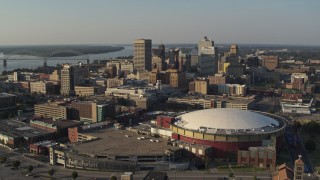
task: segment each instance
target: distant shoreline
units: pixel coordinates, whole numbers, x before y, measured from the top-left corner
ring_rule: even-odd
[[[3,53],[3,55],[9,55],[7,54],[16,55],[23,55],[40,56],[43,54],[48,54],[53,53],[52,57],[67,57],[84,54],[84,55],[89,54],[98,54],[114,52],[120,51],[126,49],[122,46],[103,46],[81,45],[52,45],[44,46],[39,45],[35,46],[4,46],[0,47],[0,53]]]

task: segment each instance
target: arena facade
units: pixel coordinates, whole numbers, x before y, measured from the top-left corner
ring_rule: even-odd
[[[271,114],[246,110],[234,109],[226,109],[208,109],[195,111],[183,114],[175,118],[175,120],[170,123],[170,128],[172,132],[172,139],[174,139],[191,144],[204,145],[213,147],[213,157],[224,158],[233,154],[236,156],[238,150],[248,150],[249,147],[270,146],[280,147],[283,139],[283,137],[287,123],[285,119]]]

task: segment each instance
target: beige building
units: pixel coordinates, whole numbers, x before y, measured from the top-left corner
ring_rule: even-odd
[[[132,73],[134,68],[133,62],[132,61],[124,60],[126,61],[121,61],[120,65],[121,71],[122,72],[126,71],[130,73]]]
[[[121,71],[120,65],[120,61],[118,60],[114,60],[110,61],[106,63],[106,67],[104,68],[106,72],[107,68],[114,67],[112,66],[116,67],[116,74],[113,75],[118,76],[120,75],[120,69]]]
[[[47,94],[48,92],[49,88],[53,86],[53,83],[52,82],[38,81],[36,82],[30,82],[30,93],[38,93]]]
[[[63,69],[61,71],[61,89],[60,91],[61,95],[73,95],[74,93],[74,67],[68,64],[64,64],[66,65],[63,65]]]
[[[72,112],[72,118],[77,119],[81,119],[79,120],[84,121],[92,123],[97,122],[97,103],[95,102],[87,101],[81,102],[77,102],[73,101],[71,104]]]
[[[188,87],[187,86],[186,77],[186,73],[184,72],[180,72],[176,70],[172,70],[168,72],[170,72],[170,85],[171,87],[180,89]]]
[[[141,80],[149,80],[149,75],[150,73],[148,71],[144,70],[138,70],[137,72],[136,79]]]
[[[125,84],[125,82],[124,78],[108,78],[106,81],[106,87],[109,88],[113,87],[117,87],[121,86]]]
[[[156,70],[152,70],[154,71],[150,72],[149,78],[149,82],[153,84],[155,84],[159,78],[158,77],[158,71]]]
[[[295,160],[294,173],[294,180],[303,180],[304,170],[304,163],[301,158],[303,157],[300,155],[299,154],[299,159]]]
[[[209,83],[210,85],[225,84],[228,82],[228,77],[224,74],[216,74],[213,76],[208,76]]]
[[[152,40],[148,39],[138,39],[134,41],[134,69],[137,70],[144,70],[151,71],[152,67]]]
[[[68,110],[66,106],[63,106],[58,103],[45,103],[43,104],[37,104],[34,106],[35,112],[35,116],[40,116],[53,118],[58,119],[67,119]]]
[[[203,94],[207,94],[208,92],[208,81],[205,79],[198,79],[194,81],[195,83],[195,92],[197,92]]]
[[[50,74],[49,79],[51,81],[60,81],[60,77],[58,72],[59,71],[55,70],[51,73],[53,74]]]
[[[75,94],[78,96],[88,96],[95,95],[95,88],[93,87],[77,86],[75,86]]]
[[[173,105],[179,106],[179,104],[188,104],[192,106],[196,106],[200,107],[204,109],[217,108],[232,108],[246,110],[250,110],[254,105],[255,101],[253,97],[234,97],[231,99],[227,97],[217,96],[211,96],[209,95],[205,98],[186,97],[182,98],[169,98],[167,102]]]

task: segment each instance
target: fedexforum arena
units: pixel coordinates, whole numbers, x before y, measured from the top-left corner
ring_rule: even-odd
[[[251,147],[277,147],[281,145],[287,123],[285,119],[268,113],[257,112],[235,109],[209,109],[190,112],[175,117],[163,116],[158,116],[153,125],[149,125],[149,129],[145,128],[133,130],[135,127],[124,130],[118,130],[113,128],[99,129],[90,132],[76,133],[77,143],[70,144],[63,148],[59,147],[54,147],[50,148],[50,164],[54,165],[60,164],[70,168],[76,168],[100,170],[156,170],[185,169],[189,167],[189,163],[185,161],[178,161],[191,154],[202,159],[206,157],[215,158],[224,158],[228,157],[235,158],[240,150],[247,150]],[[156,134],[161,137],[155,137]]]
[[[205,145],[213,147],[213,157],[225,157],[228,152],[233,153],[237,153],[238,150],[246,150],[250,147],[267,146],[280,146],[281,139],[285,131],[286,124],[286,120],[277,116],[260,112],[255,112],[236,109],[229,109],[226,108],[222,109],[209,109],[196,111],[184,114],[176,118],[175,122],[170,125],[170,127],[173,133],[171,138],[178,140],[194,144]]]

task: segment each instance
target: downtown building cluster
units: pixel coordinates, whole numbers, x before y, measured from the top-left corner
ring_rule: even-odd
[[[172,47],[168,49],[163,43],[154,47],[151,39],[136,39],[133,44],[133,57],[124,57],[116,59],[96,60],[91,64],[63,64],[58,67],[46,67],[47,73],[14,72],[8,75],[8,81],[1,84],[2,88],[29,95],[19,99],[19,104],[34,99],[33,113],[25,123],[19,122],[24,119],[19,117],[15,120],[1,122],[0,140],[12,149],[21,146],[28,147],[30,153],[49,155],[51,165],[60,164],[67,168],[134,171],[139,170],[177,170],[188,169],[190,164],[186,159],[193,159],[197,165],[217,158],[232,159],[240,165],[261,166],[265,168],[276,168],[276,155],[284,140],[284,131],[287,125],[286,119],[276,116],[271,113],[253,112],[248,110],[255,110],[257,101],[256,95],[281,95],[282,111],[288,113],[298,112],[307,114],[311,113],[312,100],[305,104],[298,104],[305,94],[314,92],[317,78],[310,77],[306,68],[291,63],[289,68],[284,69],[280,66],[279,57],[272,55],[251,54],[241,58],[239,46],[233,44],[221,51],[210,38],[204,37],[195,48]],[[15,109],[17,96],[4,93],[0,95],[0,111]],[[256,88],[255,83],[280,82],[281,88]],[[68,138],[68,145],[59,140]],[[259,125],[252,127],[250,123]]]

